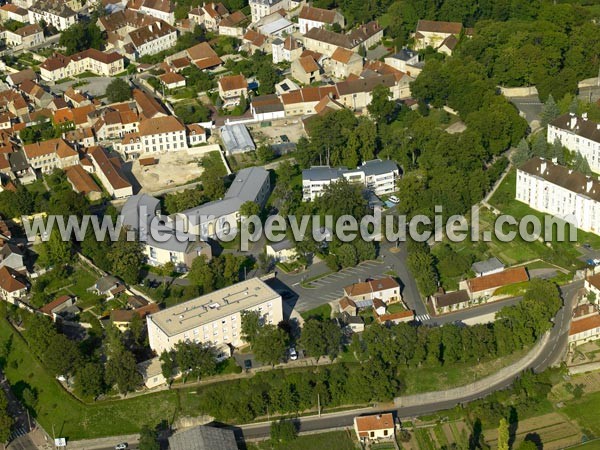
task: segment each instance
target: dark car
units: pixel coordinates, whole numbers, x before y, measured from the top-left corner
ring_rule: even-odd
[[[249,371],[252,367],[252,361],[250,359],[246,359],[245,361],[244,359],[244,367],[246,371]]]

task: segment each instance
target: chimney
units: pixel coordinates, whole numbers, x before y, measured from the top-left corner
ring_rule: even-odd
[[[545,160],[541,163],[540,168],[540,172],[541,174],[545,173],[547,166],[547,162]]]
[[[585,111],[582,115],[583,120],[586,121],[588,120],[588,113],[586,112]]]
[[[570,120],[570,124],[569,125],[571,129],[575,128],[575,127],[577,123],[577,117],[573,115]]]
[[[590,192],[591,189],[593,185],[593,179],[591,177],[587,177],[586,190],[586,192]]]
[[[556,165],[558,163],[558,159],[557,157],[553,157],[552,159],[552,163]]]

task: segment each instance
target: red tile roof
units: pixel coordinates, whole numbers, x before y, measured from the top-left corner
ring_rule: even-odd
[[[529,277],[525,268],[523,267],[517,267],[515,268],[510,268],[498,273],[474,278],[467,280],[467,284],[468,288],[471,293],[486,291],[487,290],[521,282],[529,281]]]
[[[569,332],[569,337],[579,333],[590,330],[593,330],[597,328],[600,329],[600,314],[595,314],[597,315],[590,316],[580,319],[572,321],[571,326]]]
[[[359,433],[364,432],[394,428],[394,421],[392,413],[386,413],[384,414],[371,415],[367,416],[355,417],[355,422]]]
[[[40,310],[43,313],[47,315],[51,315],[52,311],[53,310],[71,299],[71,296],[67,295],[64,295],[57,298],[51,302],[43,306]]]

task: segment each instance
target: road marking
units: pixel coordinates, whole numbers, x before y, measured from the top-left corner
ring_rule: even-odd
[[[301,283],[297,282],[293,284],[292,285],[292,286],[296,286],[300,284]]]
[[[429,314],[425,314],[423,315],[419,315],[415,317],[415,320],[420,322],[424,322],[430,320],[431,320],[431,318]]]

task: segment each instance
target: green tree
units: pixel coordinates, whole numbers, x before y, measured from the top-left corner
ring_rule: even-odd
[[[172,380],[175,371],[176,365],[174,358],[174,356],[171,352],[163,351],[160,356],[161,368],[161,373],[169,385]]]
[[[213,347],[209,345],[200,343],[195,343],[179,342],[174,346],[175,360],[179,369],[184,376],[184,382],[188,375],[195,377],[199,380],[202,376],[209,376],[216,373],[216,366],[215,351]]]
[[[382,85],[376,85],[372,92],[372,98],[370,104],[366,107],[369,113],[377,123],[388,123],[392,120],[396,107],[395,103],[391,100],[390,101],[391,94],[388,88]]]
[[[329,320],[324,321],[320,321],[316,319],[308,319],[305,323],[302,329],[299,344],[306,350],[309,355],[318,359],[323,355],[327,355],[333,359],[338,355],[342,341],[342,333],[340,327],[335,323]]]
[[[262,320],[258,311],[245,310],[241,314],[241,325],[242,339],[247,342],[251,344],[255,341],[260,331],[262,324]]]
[[[109,257],[113,274],[119,277],[129,284],[136,284],[140,278],[140,272],[144,259],[141,244],[136,240],[129,241],[127,238],[128,231],[123,230],[118,241],[114,242],[110,248]]]
[[[513,153],[511,157],[513,164],[517,167],[519,167],[530,158],[530,151],[528,143],[525,139],[521,139],[517,147]]]
[[[222,198],[225,193],[225,184],[222,176],[215,171],[211,169],[206,168],[200,176],[200,181],[201,181],[204,193],[210,200],[216,200]]]
[[[8,413],[8,400],[6,394],[4,390],[0,390],[0,442],[6,443],[10,437],[12,428],[14,424],[14,420],[12,416]]]
[[[355,266],[358,262],[358,257],[357,252],[355,247],[348,243],[344,243],[337,248],[334,252],[340,265],[344,268],[349,267]]]
[[[271,146],[269,145],[262,145],[257,148],[256,153],[257,157],[261,163],[265,164],[274,159],[275,157],[275,153]]]
[[[134,355],[129,351],[124,349],[120,349],[112,352],[106,365],[105,374],[105,381],[108,386],[117,386],[120,393],[124,395],[135,390],[139,385],[141,381],[141,376],[137,370],[136,361]]]
[[[288,346],[288,336],[284,330],[271,324],[264,324],[255,338],[252,344],[252,349],[257,359],[262,362],[273,366],[281,361],[285,358]]]
[[[257,216],[260,212],[260,206],[256,203],[252,201],[245,201],[240,207],[240,215],[247,218],[253,216]]]
[[[75,343],[62,334],[56,334],[50,341],[48,346],[44,353],[44,363],[54,375],[67,375],[71,374],[80,362],[82,357],[78,347]]]
[[[280,443],[288,443],[294,441],[297,437],[297,432],[296,428],[294,424],[291,420],[281,419],[279,421],[275,421],[271,423],[270,433],[270,437],[273,442]]]
[[[128,82],[121,78],[116,78],[107,86],[106,93],[108,99],[111,103],[122,102],[126,101],[132,98],[132,91],[130,86]]]
[[[158,441],[158,436],[157,431],[146,425],[144,425],[140,431],[140,436],[139,440],[138,445],[139,450],[160,450],[160,445]]]
[[[83,365],[77,370],[75,380],[75,389],[78,394],[84,397],[95,399],[104,391],[104,369],[102,365],[96,363],[90,362]]]
[[[43,252],[44,259],[47,264],[56,268],[60,268],[68,264],[72,259],[72,244],[70,240],[63,240],[57,227],[54,227],[47,242],[44,243]]]
[[[509,429],[508,424],[505,418],[501,418],[498,429],[498,435],[497,446],[498,450],[509,450]]]
[[[541,114],[540,115],[542,128],[546,126],[560,115],[560,111],[555,101],[554,97],[550,94],[547,99],[542,108]]]

